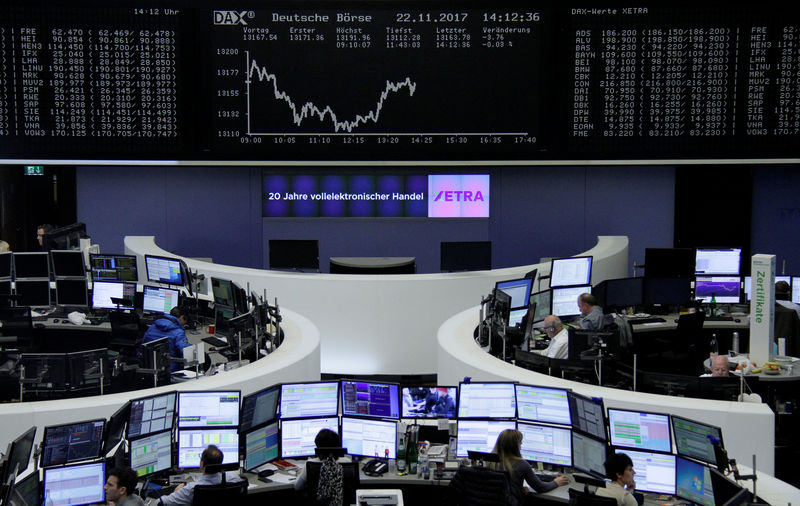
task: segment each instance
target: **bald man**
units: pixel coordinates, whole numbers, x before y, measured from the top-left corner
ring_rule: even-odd
[[[727,355],[717,355],[712,357],[710,366],[711,372],[711,377],[725,377],[729,376],[729,363]]]
[[[547,315],[544,320],[544,331],[550,339],[549,345],[546,349],[537,351],[541,354],[550,358],[565,359],[568,357],[568,333],[567,329],[563,327],[562,323],[559,317],[554,315]]]

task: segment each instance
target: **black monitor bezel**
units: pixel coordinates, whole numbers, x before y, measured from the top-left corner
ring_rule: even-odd
[[[178,409],[177,391],[171,391],[163,393],[155,394],[132,399],[128,401],[129,407],[127,422],[126,421],[125,437],[129,440],[141,437],[158,432],[161,432],[167,429],[146,432],[131,436],[129,432],[131,424],[130,417],[132,413],[133,403],[141,401],[145,401],[149,399],[153,399],[164,396],[173,395],[175,396],[173,407],[173,412],[171,424],[169,430],[172,430],[176,428],[176,420]]]
[[[239,433],[245,433],[257,429],[279,419],[278,413],[280,408],[281,384],[274,384],[250,394],[242,396],[240,401]],[[243,414],[246,400],[250,399],[254,399],[262,395],[269,393],[273,389],[276,393],[276,402],[272,417],[264,422],[256,424],[252,424],[245,426],[243,422]]]
[[[157,286],[146,284],[142,284],[142,312],[146,314],[169,314],[169,311],[155,311],[145,308],[145,301],[147,294],[148,290],[170,290],[176,292],[176,293],[180,301],[181,293],[180,289]],[[179,301],[174,307],[181,305]]]
[[[438,385],[432,386],[428,385],[402,384],[399,392],[400,396],[400,407],[401,415],[400,419],[427,419],[431,420],[438,419],[446,419],[453,420],[458,418],[458,385]],[[405,414],[403,400],[403,390],[407,388],[442,388],[455,389],[455,396],[453,399],[455,407],[455,412],[452,417],[442,416],[414,416]]]
[[[622,448],[630,448],[634,450],[644,450],[657,453],[671,452],[672,446],[671,424],[670,415],[666,413],[647,411],[624,409],[608,407],[606,410],[606,423],[608,428],[609,444],[615,447]],[[612,431],[611,427],[610,416],[610,411],[633,413],[651,415],[663,416],[667,418],[667,424],[668,442],[669,450],[665,450],[645,448],[628,447],[614,444],[611,438]]]
[[[588,439],[603,446],[605,449],[605,457],[603,461],[605,462],[608,458],[611,448],[607,441],[604,441],[590,434],[573,428],[572,433],[572,449],[573,453],[572,458],[572,467],[577,470],[595,477],[606,479],[605,469],[601,472],[583,467],[576,466],[574,437],[579,437]]]
[[[144,258],[146,270],[146,279],[148,282],[164,284],[175,286],[186,286],[186,281],[187,281],[184,270],[185,263],[181,258],[173,257],[167,257],[156,255],[145,254]],[[177,262],[179,266],[180,276],[180,282],[165,281],[160,279],[153,279],[150,272],[148,260],[152,258],[153,259],[165,260],[172,262]]]
[[[400,396],[401,390],[399,383],[381,381],[363,380],[348,378],[340,378],[339,393],[339,405],[343,416],[358,418],[367,418],[389,420],[400,420],[402,413],[401,400]],[[366,384],[375,385],[386,386],[390,388],[394,387],[396,389],[394,399],[397,404],[398,413],[395,417],[391,415],[387,416],[351,413],[345,412],[344,387],[344,382],[368,383]]]
[[[240,457],[242,457],[243,467],[245,471],[249,472],[265,464],[281,458],[281,442],[279,422],[278,417],[265,424],[250,428],[246,431],[240,433],[239,437],[240,449]],[[264,462],[249,467],[247,463],[247,437],[254,432],[270,427],[271,425],[275,426],[277,437],[277,455],[274,459],[270,459]]]
[[[47,252],[12,252],[13,258],[13,276],[14,280],[21,279],[25,280],[48,279],[49,281],[51,275],[49,253]],[[22,257],[27,258],[41,258],[40,262],[44,262],[46,266],[46,274],[37,276],[19,276],[17,272],[18,267],[17,264],[17,259]]]
[[[714,461],[707,461],[701,458],[683,453],[679,447],[676,429],[675,428],[676,419],[711,428],[717,429],[719,433],[720,446],[724,449],[724,443],[722,429],[721,427],[716,426],[688,418],[678,415],[670,415],[670,423],[675,445],[675,454],[685,458],[702,462],[711,465],[716,465],[716,457],[714,457]]]
[[[127,430],[127,425],[129,420],[130,410],[130,401],[126,401],[120,408],[109,417],[106,426],[104,437],[103,448],[102,453],[107,456],[112,449],[120,442],[126,438]],[[114,437],[117,431],[111,431],[119,426],[118,437]]]
[[[609,444],[608,427],[608,418],[606,412],[604,400],[602,397],[591,397],[580,394],[574,391],[569,391],[569,399],[572,422],[572,428],[574,432],[577,432],[583,435],[587,435],[595,439],[601,438],[607,445]],[[578,420],[574,413],[575,407],[575,398],[585,401],[588,401],[600,406],[600,411],[603,419],[602,424],[604,431],[604,436],[598,436],[584,430],[577,426]],[[599,403],[594,401],[599,399]]]
[[[103,446],[105,439],[105,429],[107,421],[104,417],[99,419],[90,419],[77,422],[62,424],[46,426],[43,431],[42,444],[39,467],[42,468],[48,468],[61,467],[70,463],[95,460],[101,458],[104,450]],[[47,439],[48,431],[56,428],[74,426],[87,423],[95,423],[98,422],[102,422],[102,428],[100,440],[100,444],[98,446],[98,454],[94,457],[84,458],[76,460],[67,460],[61,463],[55,464],[45,465],[44,461],[45,457],[45,442]]]
[[[92,281],[113,281],[134,283],[138,283],[139,279],[138,272],[138,260],[136,255],[116,254],[110,254],[90,253],[89,269]],[[118,278],[114,279],[101,278],[95,277],[95,269],[93,265],[93,260],[99,257],[103,257],[126,258],[134,261],[134,267],[136,274],[136,280],[123,280]],[[115,269],[118,273],[120,269]]]
[[[514,427],[512,427],[516,430],[517,423],[517,419],[503,418],[489,418],[485,417],[477,418],[465,418],[461,417],[456,420],[456,458],[463,458],[466,456],[457,454],[458,448],[458,439],[461,433],[461,429],[459,425],[462,422],[486,422],[490,423],[494,422],[499,423],[513,423]],[[487,453],[491,453],[492,451],[491,447]],[[475,451],[473,450],[467,450],[470,451]]]
[[[56,303],[60,306],[72,306],[87,307],[89,306],[88,285],[85,278],[81,279],[70,279],[58,278],[55,280],[56,292]],[[62,301],[60,285],[67,284],[72,284],[73,282],[77,286],[78,282],[83,284],[83,298],[79,303]]]
[[[631,447],[623,447],[611,445],[610,448],[610,453],[622,453],[627,454],[630,452],[653,454],[671,457],[675,460],[674,470],[675,482],[675,490],[671,493],[667,493],[667,495],[675,496],[677,491],[677,455],[670,452],[638,449]],[[666,494],[662,491],[655,491],[640,487],[640,483],[636,482],[636,491],[659,494]]]
[[[562,425],[526,421],[524,420],[517,420],[517,430],[521,432],[520,429],[521,425],[527,426],[540,427],[549,429],[566,431],[569,433],[570,441],[570,452],[569,456],[570,460],[569,464],[566,464],[554,462],[548,462],[544,460],[536,461],[532,460],[528,460],[528,462],[541,462],[557,466],[572,467],[572,428]],[[527,460],[523,455],[523,459]],[[521,447],[519,452],[522,452]]]
[[[513,306],[513,298],[510,310],[521,309],[527,309],[529,305],[531,296],[533,292],[534,279],[526,277],[520,278],[496,281],[494,286],[495,291],[504,289],[499,285],[503,284],[517,282],[524,282],[528,287],[525,299],[525,305]]]
[[[44,470],[42,482],[44,490],[47,490],[46,484],[47,482],[47,474],[52,471],[69,468],[74,468],[82,466],[98,465],[102,466],[103,476],[105,477],[107,468],[105,460],[97,460],[95,461],[83,462],[61,466],[46,468]],[[94,502],[81,502],[72,504],[69,506],[81,506],[89,504],[98,504]],[[105,492],[104,487],[100,486],[103,488],[103,503],[105,500]]]
[[[204,428],[194,427],[175,428],[176,440],[174,447],[174,466],[179,469],[187,470],[199,468],[199,461],[198,466],[186,467],[180,467],[180,440],[181,432],[189,431],[192,432],[214,432],[219,430],[232,431],[235,435],[237,439],[237,459],[233,462],[225,463],[218,465],[222,469],[231,470],[238,469],[242,453],[241,446],[241,437],[236,427],[206,427]]]
[[[311,449],[311,453],[300,455],[284,456],[283,425],[285,423],[300,423],[312,420],[335,419],[337,423],[337,432],[341,443],[342,433],[342,418],[337,415],[327,416],[322,416],[302,417],[286,419],[285,420],[281,419],[279,429],[279,459],[291,459],[309,457],[315,457],[315,449]]]
[[[172,436],[172,429],[158,431],[128,439],[129,443],[128,460],[131,464],[131,468],[136,472],[138,478],[144,478],[158,474],[170,469],[176,465],[177,460],[175,444],[174,444]],[[133,445],[140,440],[158,436],[162,436],[165,434],[169,434],[170,460],[170,464],[167,468],[156,470],[150,473],[139,475],[137,471],[132,466],[132,457]]]
[[[330,381],[321,380],[319,381],[293,383],[280,383],[280,393],[278,407],[279,419],[316,418],[328,417],[338,415],[340,409],[341,397],[341,385],[339,380],[328,380]],[[296,416],[286,416],[283,412],[283,403],[284,387],[292,385],[324,384],[325,384],[329,383],[336,384],[336,412],[328,415],[312,415],[304,414]]]
[[[569,388],[554,387],[521,383],[515,383],[516,408],[517,410],[517,420],[521,421],[552,425],[561,426],[567,426],[572,427],[572,412],[570,408],[569,395],[572,390]],[[528,418],[521,417],[520,413],[518,391],[518,387],[530,387],[548,390],[563,392],[565,393],[567,402],[567,410],[570,421],[566,425],[560,422],[539,420],[535,420]]]
[[[560,318],[570,318],[575,317],[581,315],[580,309],[577,304],[577,298],[575,298],[575,306],[574,311],[567,314],[555,314],[554,310],[554,306],[553,302],[555,293],[558,290],[565,290],[569,289],[582,288],[584,289],[582,293],[592,293],[592,288],[593,288],[591,284],[587,284],[583,285],[572,285],[555,287],[550,289],[551,293],[551,313]]]
[[[137,283],[133,282],[115,281],[92,281],[92,295],[90,303],[91,310],[100,309],[98,310],[111,311],[117,309],[116,304],[112,307],[95,306],[95,288],[98,283],[103,284],[118,284],[123,285],[123,297],[124,295],[124,285],[133,285],[133,295],[130,306],[119,306],[119,309],[124,310],[135,310],[136,300],[136,289]]]
[[[5,456],[5,460],[3,468],[3,474],[0,483],[7,483],[13,472],[15,477],[26,471],[30,464],[32,451],[34,446],[35,436],[37,430],[37,426],[33,426],[18,436],[10,443]],[[13,470],[11,467],[14,459],[13,458],[19,450],[20,446],[27,438],[30,442],[30,446],[27,450],[27,458],[24,462],[24,467]]]
[[[37,300],[39,299],[30,300],[20,299],[19,304],[24,306],[39,307],[47,307],[52,305],[52,295],[50,285],[50,280],[45,278],[37,279],[30,278],[26,279],[19,279],[14,282],[14,293],[22,297],[28,297],[20,293],[20,285],[27,285],[34,286],[47,294],[47,303],[42,303],[45,299]],[[36,302],[32,304],[27,302]],[[43,295],[42,293],[37,295]]]
[[[487,381],[465,382],[461,381],[458,386],[457,413],[457,419],[482,419],[503,420],[516,419],[518,412],[516,398],[516,381]],[[514,414],[511,416],[498,417],[477,415],[475,416],[462,416],[460,412],[462,407],[461,397],[463,390],[463,385],[475,385],[478,384],[511,384],[514,394]]]
[[[53,250],[49,251],[51,262],[52,262],[51,271],[56,279],[60,277],[68,277],[72,278],[81,277],[86,278],[86,268],[84,260],[83,252],[79,250]],[[69,260],[74,262],[79,258],[81,267],[80,272],[76,271],[72,273],[59,273],[56,267],[57,262],[55,257],[75,257]],[[75,267],[78,265],[76,264],[71,267]],[[64,263],[59,260],[59,263]]]
[[[584,256],[564,257],[560,257],[551,259],[550,263],[550,267],[549,276],[550,274],[549,287],[554,288],[576,286],[583,286],[581,285],[591,284],[593,263],[593,255],[582,255]],[[558,284],[554,285],[553,280],[554,264],[559,261],[564,260],[571,260],[586,259],[587,257],[589,260],[589,278],[586,283],[570,284],[564,285]]]
[[[174,427],[178,429],[201,429],[230,428],[238,431],[242,397],[241,390],[237,389],[224,389],[222,390],[192,390],[178,391],[178,393],[175,414],[176,421],[175,419]],[[180,419],[181,395],[198,394],[214,394],[212,393],[227,394],[236,393],[238,397],[237,423],[229,426],[216,425],[211,427],[207,426],[191,426],[181,425]]]
[[[676,455],[676,488],[675,497],[689,501],[693,501],[693,499],[680,494],[678,488],[679,478],[678,469],[680,460],[683,460],[689,463],[700,466],[707,469],[712,470],[710,467],[696,460],[688,459],[678,455]],[[713,479],[711,484],[712,488],[712,495],[714,495]],[[709,473],[709,477],[712,475]]]
[[[373,422],[390,424],[394,424],[395,428],[395,433],[396,435],[398,420],[392,419],[368,417],[346,416],[343,415],[340,420],[339,427],[339,434],[342,447],[344,447],[344,426],[345,420],[349,420],[361,422]],[[348,455],[378,458],[384,459],[386,457],[376,457],[373,455],[366,455],[364,452],[358,453],[349,448],[345,448]],[[397,456],[397,450],[398,446],[396,436],[394,442],[394,449],[395,459]]]

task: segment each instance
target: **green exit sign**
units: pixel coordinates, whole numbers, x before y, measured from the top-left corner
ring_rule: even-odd
[[[34,175],[43,176],[44,174],[44,166],[38,165],[27,165],[24,167],[25,171],[25,175],[29,175],[27,176]]]

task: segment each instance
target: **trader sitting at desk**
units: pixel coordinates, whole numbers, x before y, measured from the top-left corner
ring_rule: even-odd
[[[725,377],[729,376],[729,361],[727,355],[715,355],[711,357],[710,367],[711,371],[711,377]]]
[[[598,301],[596,297],[589,293],[583,293],[578,298],[578,305],[581,315],[579,323],[581,329],[590,330],[602,330],[604,319],[603,309],[598,305]]]
[[[180,306],[176,306],[171,310],[169,315],[166,314],[158,318],[148,329],[143,336],[141,344],[143,344],[166,337],[169,339],[170,351],[170,357],[182,357],[182,350],[190,345],[184,329],[184,325],[187,320],[187,314],[185,309]],[[171,366],[172,373],[183,368],[179,363],[173,362]]]
[[[550,358],[561,359],[566,359],[568,356],[568,345],[569,339],[567,329],[563,327],[562,323],[559,317],[554,315],[547,315],[544,320],[544,331],[550,339],[549,346],[545,349],[535,351]]]
[[[144,502],[135,492],[138,479],[136,472],[129,468],[115,468],[110,471],[104,488],[107,502],[116,506],[143,506]]]
[[[598,488],[596,492],[597,496],[613,498],[617,500],[618,506],[638,506],[636,498],[632,495],[635,487],[633,463],[630,457],[623,453],[614,453],[604,464],[607,476],[611,481],[603,488]]]
[[[343,474],[341,463],[350,461],[348,457],[341,457],[335,460],[331,456],[323,463],[321,468],[316,500],[318,504],[342,504],[343,488]],[[321,429],[315,438],[315,444],[317,448],[336,448],[341,446],[339,435],[335,432],[329,429]],[[308,477],[306,466],[302,471],[294,485],[295,490],[302,490],[306,488]]]
[[[194,482],[180,485],[171,494],[160,497],[160,506],[191,506],[194,498],[194,487],[198,485],[218,485],[222,483],[222,472],[206,472],[206,466],[217,466],[223,463],[223,453],[216,445],[210,445],[202,452],[200,460],[200,470],[202,474],[198,480]],[[230,472],[226,474],[226,481],[230,483],[241,481],[241,478],[236,473]]]

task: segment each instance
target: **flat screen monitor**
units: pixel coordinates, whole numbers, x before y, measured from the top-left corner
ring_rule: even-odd
[[[689,279],[694,276],[695,268],[695,250],[692,248],[645,248],[645,277],[664,278],[678,278]]]
[[[728,304],[737,304],[740,300],[741,277],[737,276],[697,276],[695,282],[695,299],[708,303],[714,297],[717,303]]]
[[[239,463],[239,441],[237,429],[218,429],[178,429],[178,468],[187,469],[199,468],[202,452],[211,444],[215,445],[223,452],[223,465]]]
[[[567,425],[571,425],[571,417],[568,398],[568,391],[564,389],[535,386],[530,385],[516,384],[517,418],[521,420]]]
[[[170,352],[170,345],[168,337],[164,337],[156,340],[147,342],[142,345],[142,357],[141,361],[146,369],[152,369],[157,371],[157,377],[159,381],[169,377],[171,371]]]
[[[36,379],[35,383],[29,383],[26,388],[33,390],[66,391],[67,377],[67,362],[65,353],[25,353],[20,356],[20,365],[24,366],[24,375],[26,380]]]
[[[550,284],[550,288],[579,285],[586,285],[591,283],[592,256],[584,257],[556,258],[551,261]]]
[[[248,302],[246,291],[235,283],[232,283],[232,287],[234,300],[234,306],[238,313],[239,314],[244,314],[249,312],[250,308]]]
[[[101,379],[104,385],[110,385],[112,370],[107,348],[88,350],[76,352],[68,353],[67,357],[69,373],[69,390],[78,390],[92,388],[99,388]]]
[[[572,435],[573,462],[572,466],[577,470],[600,477],[606,477],[604,464],[607,459],[608,446],[605,442],[582,434],[573,430]]]
[[[511,296],[501,290],[495,290],[493,293],[493,299],[491,309],[492,316],[496,322],[509,326],[511,306]]]
[[[156,433],[136,439],[130,440],[130,466],[136,473],[138,477],[148,476],[168,469],[172,466],[173,458],[172,453],[171,430],[167,430],[162,432]]]
[[[792,296],[791,298],[792,302],[800,304],[800,277],[792,277],[791,288],[792,286]]]
[[[47,251],[54,250],[59,250],[78,249],[80,246],[80,239],[87,237],[84,223],[77,222],[51,231],[43,235],[42,240],[42,248]]]
[[[211,277],[211,281],[212,291],[214,299],[214,303],[217,304],[230,307],[234,307],[235,305],[232,282],[229,280]]]
[[[697,505],[706,506],[715,506],[714,493],[710,469],[703,465],[680,457],[676,457],[676,495],[681,498],[691,501]]]
[[[391,421],[355,418],[342,417],[342,447],[346,449],[348,454],[354,455],[392,459],[396,458],[397,425],[395,421]]]
[[[796,286],[793,282],[796,278],[799,284],[800,282],[800,278],[797,278],[789,276],[775,276],[775,283],[780,281],[784,281],[788,283],[792,290],[792,302],[798,302],[795,300],[795,292],[800,293],[800,284]],[[752,286],[752,276],[744,276],[744,287],[745,301],[749,302],[751,300]]]
[[[467,383],[462,382],[459,386],[458,413],[458,418],[515,418],[517,413],[516,404],[515,384],[507,382]]]
[[[712,465],[716,465],[716,458],[714,446],[708,436],[710,436],[719,441],[719,445],[724,447],[721,428],[673,415],[671,417],[672,427],[676,445],[676,453],[681,456],[687,457],[705,462]]]
[[[588,397],[569,391],[569,399],[573,430],[579,431],[592,436],[603,441],[607,441],[606,426],[606,420],[602,398],[592,397]]]
[[[561,317],[577,316],[581,313],[577,302],[579,296],[584,293],[591,293],[592,289],[591,285],[576,286],[557,288],[552,288],[552,314]]]
[[[516,430],[516,422],[512,420],[473,420],[459,419],[457,422],[457,444],[456,453],[458,458],[467,457],[469,451],[476,451],[486,453],[492,452],[498,437],[501,432],[508,429]]]
[[[234,318],[235,314],[234,308],[220,305],[216,305],[214,309],[215,313],[215,333],[220,337],[231,337],[231,329],[229,323],[230,319]]]
[[[50,253],[53,265],[53,272],[55,277],[86,277],[86,271],[83,254],[80,250],[52,250]]]
[[[42,502],[41,498],[39,472],[29,474],[24,480],[14,483],[8,495],[9,499],[8,504],[11,506],[41,506]]]
[[[331,430],[339,434],[339,423],[337,415],[329,417],[296,419],[282,420],[280,433],[281,445],[281,458],[285,458],[306,457],[315,455],[315,439],[320,430],[325,429]]]
[[[105,468],[105,462],[90,463],[45,469],[43,482],[44,496],[53,506],[79,506],[87,504],[101,503],[105,501],[105,493],[104,486],[106,481]]]
[[[169,392],[169,393],[141,398],[130,401],[130,412],[128,424],[127,435],[128,439],[144,436],[153,433],[172,429],[175,411],[176,397],[176,392]]]
[[[95,281],[92,285],[92,309],[116,309],[117,305],[110,299],[114,298],[127,300],[129,304],[118,306],[122,309],[133,310],[136,291],[136,283],[101,281]]]
[[[147,285],[143,285],[143,312],[150,313],[167,314],[175,307],[179,304],[180,291],[176,289],[158,287]]]
[[[279,434],[277,421],[249,431],[244,434],[245,460],[245,470],[250,471],[258,467],[279,457]]]
[[[729,275],[740,276],[741,248],[717,249],[705,249],[699,248],[696,251],[695,266],[695,275]]]
[[[280,387],[279,385],[275,385],[243,397],[242,404],[240,422],[240,432],[247,432],[252,428],[261,426],[276,419]]]
[[[516,327],[520,326],[524,317],[528,312],[528,307],[518,309],[514,309],[509,312],[509,316],[508,325],[510,327]]]
[[[634,277],[630,278],[615,279],[603,281],[604,287],[604,292],[602,297],[596,288],[591,291],[598,299],[602,307],[621,308],[641,305],[643,303],[644,277]]]
[[[631,411],[609,408],[608,413],[611,446],[666,452],[671,452],[670,424],[668,415],[646,412]]]
[[[21,297],[18,304],[24,306],[31,306],[38,307],[51,305],[50,290],[50,282],[46,279],[41,280],[17,280],[15,283],[15,293]]]
[[[623,448],[615,450],[619,453],[623,453],[629,456],[633,463],[633,468],[636,472],[635,479],[637,491],[671,495],[675,495],[676,489],[676,456],[667,453],[649,452]]]
[[[103,436],[106,419],[100,419],[69,424],[44,427],[43,444],[40,467],[51,467],[77,461],[95,459],[100,457],[103,440]]]
[[[528,278],[524,278],[522,279],[518,279],[502,281],[498,281],[495,286],[495,290],[501,290],[507,293],[511,298],[511,308],[514,309],[523,308],[527,309],[534,279]]]
[[[192,427],[196,428],[205,427],[221,428],[226,427],[239,427],[240,391],[186,391],[178,393],[178,427],[185,428]]]
[[[518,422],[517,428],[522,434],[521,457],[526,460],[568,467],[572,467],[572,440],[571,429],[523,422]]]
[[[463,242],[441,242],[440,247],[440,270],[444,272],[490,270],[492,263],[492,254],[491,256],[492,245],[491,241],[465,241]]]
[[[12,263],[13,253],[11,252],[0,252],[0,279],[8,278],[12,278],[12,269],[13,261]]]
[[[402,418],[456,418],[457,412],[456,408],[457,392],[457,387],[453,386],[438,386],[434,387],[418,386],[402,387]]]
[[[534,312],[533,321],[534,323],[543,321],[545,317],[551,314],[552,294],[551,290],[543,290],[545,291],[536,292],[531,295],[531,301],[536,304]]]
[[[91,276],[93,281],[119,281],[138,282],[137,257],[133,255],[111,254],[90,254],[90,264]]]
[[[103,453],[108,455],[114,448],[125,436],[125,431],[130,415],[131,402],[126,402],[110,417],[106,426],[103,447]]]
[[[357,416],[400,419],[399,395],[399,385],[394,383],[388,383],[354,380],[341,380],[342,414],[346,416]]]
[[[281,384],[280,409],[280,419],[308,417],[323,417],[336,416],[338,412],[339,392],[339,381],[323,382]]]
[[[643,304],[648,306],[661,305],[675,305],[684,306],[688,304],[690,299],[691,283],[691,278],[656,278],[646,277],[644,280],[644,285]]]
[[[185,285],[180,259],[155,256],[145,255],[145,262],[148,281],[174,285]]]
[[[9,477],[21,475],[28,467],[33,446],[37,426],[33,426],[10,443],[6,456],[4,475],[2,477],[2,483],[6,483]]]
[[[44,278],[49,279],[50,273],[49,257],[47,252],[13,252],[15,277],[17,279],[40,279]]]
[[[319,244],[317,240],[269,240],[268,244],[269,248],[269,261],[270,269],[300,269],[319,270]]]
[[[10,279],[6,279],[8,280],[0,280],[0,295],[8,295],[12,294],[12,288]]]
[[[58,279],[55,281],[56,289],[56,300],[58,305],[63,306],[88,306],[88,292],[86,279]]]

